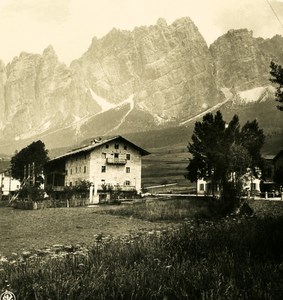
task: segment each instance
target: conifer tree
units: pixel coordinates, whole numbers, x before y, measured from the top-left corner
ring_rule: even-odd
[[[276,96],[275,100],[282,104],[277,106],[277,108],[282,111],[283,111],[283,69],[281,65],[277,64],[275,64],[272,60],[270,66],[271,70],[270,73],[272,77],[270,80],[272,82],[278,84],[277,88],[276,89],[275,98]]]
[[[236,114],[227,125],[225,122],[220,111],[217,111],[215,117],[210,112],[204,116],[202,122],[196,121],[191,143],[187,146],[191,156],[187,170],[186,178],[193,182],[201,178],[210,181],[212,186],[212,194],[215,190],[217,184],[220,188],[222,194],[225,194],[233,182],[232,173],[236,181],[234,186],[239,185],[239,181],[242,175],[246,173],[248,169],[254,170],[258,167],[262,167],[262,159],[260,151],[264,143],[264,137],[263,130],[259,128],[257,121],[247,122],[241,130],[238,117]]]

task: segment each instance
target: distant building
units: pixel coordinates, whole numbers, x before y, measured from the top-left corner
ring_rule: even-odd
[[[283,168],[283,149],[277,154],[262,155],[265,161],[265,167],[262,173],[261,178],[250,178],[247,176],[243,176],[245,177],[243,189],[255,191],[259,192],[268,191],[268,192],[272,190],[274,186],[274,182],[273,180],[276,170]],[[211,183],[203,179],[199,179],[197,182],[197,194],[211,194]]]
[[[260,192],[260,184],[261,180],[257,178],[253,177],[254,178],[249,178],[248,176],[244,176],[243,179],[243,190],[249,191]],[[211,195],[212,193],[212,186],[210,181],[207,181],[203,179],[198,179],[197,182],[197,194],[202,195]],[[219,188],[217,185],[215,193],[219,192]]]
[[[272,191],[275,187],[274,178],[275,172],[280,169],[283,168],[283,149],[276,154],[262,155],[265,160],[265,169],[263,173],[263,177],[264,181],[262,183],[264,191],[268,191],[268,192]]]
[[[105,186],[112,186],[114,189],[118,188],[123,192],[136,191],[139,193],[141,190],[141,157],[150,154],[150,153],[121,136],[114,136],[116,137],[94,139],[91,144],[83,147],[72,150],[62,155],[50,160],[45,167],[45,184],[52,186],[55,191],[62,191],[65,186],[74,186],[78,185],[80,181],[85,180],[92,183],[90,194],[90,203],[96,203],[105,196]]]
[[[12,193],[13,193],[18,190],[19,190],[21,184],[19,180],[12,178],[12,176],[10,174],[10,169],[8,169],[0,171],[0,198],[1,200],[1,196],[7,196]]]

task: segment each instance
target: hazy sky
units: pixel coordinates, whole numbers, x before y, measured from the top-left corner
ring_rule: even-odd
[[[231,28],[247,28],[254,31],[254,36],[271,37],[276,34],[283,35],[283,0],[0,0],[0,57],[6,64],[22,51],[36,53],[41,53],[49,45],[53,46],[60,60],[68,64],[72,60],[78,58],[87,50],[93,37],[101,37],[110,31],[113,27],[132,30],[135,26],[155,24],[158,18],[162,17],[166,19],[168,24],[172,23],[175,19],[186,16],[190,17],[198,27],[208,44]],[[269,2],[274,10],[275,15],[270,6]]]

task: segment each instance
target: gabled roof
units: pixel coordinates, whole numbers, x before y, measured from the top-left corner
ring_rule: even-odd
[[[280,156],[283,154],[283,150],[279,151],[278,154],[274,157],[274,161],[275,160]]]
[[[263,155],[263,158],[266,160],[273,160],[274,159],[276,155],[270,154],[265,154],[267,155]]]
[[[142,156],[149,155],[150,153],[121,136],[119,134],[118,136],[108,137],[104,137],[94,138],[91,144],[77,148],[74,149],[64,154],[54,158],[49,161],[52,161],[62,159],[76,154],[85,152],[89,152],[96,148],[115,140],[121,140],[129,144],[135,148],[140,152]]]
[[[283,150],[280,151],[276,154],[269,154],[263,155],[263,158],[267,160],[276,160],[281,154],[282,156]]]

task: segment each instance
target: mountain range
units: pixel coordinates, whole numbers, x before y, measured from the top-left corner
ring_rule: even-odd
[[[83,55],[68,66],[60,62],[52,46],[47,47],[41,54],[22,53],[6,65],[0,61],[0,153],[10,154],[36,139],[42,139],[48,148],[68,147],[94,136],[120,134],[130,137],[144,146],[155,147],[158,140],[165,146],[183,139],[187,142],[195,121],[206,113],[220,109],[227,119],[237,112],[241,121],[257,118],[261,126],[270,140],[283,141],[283,114],[276,109],[274,98],[274,87],[270,82],[269,68],[271,60],[283,65],[283,37],[278,35],[270,39],[254,38],[252,32],[247,29],[230,30],[208,46],[198,29],[189,17],[184,17],[168,25],[164,19],[159,19],[155,25],[138,27],[131,31],[114,29],[100,39],[94,37],[88,49]],[[165,134],[169,132],[174,132],[169,140]]]

